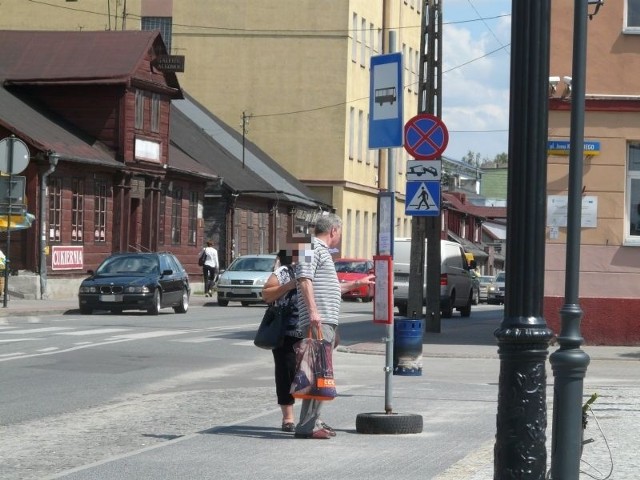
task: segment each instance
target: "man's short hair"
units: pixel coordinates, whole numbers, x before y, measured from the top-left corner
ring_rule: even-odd
[[[317,220],[315,227],[315,233],[316,235],[328,232],[333,228],[342,228],[342,221],[339,216],[333,213],[328,213],[330,214],[320,215]]]

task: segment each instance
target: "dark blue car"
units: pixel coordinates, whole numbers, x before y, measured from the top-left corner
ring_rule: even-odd
[[[89,271],[90,276],[81,283],[78,294],[80,311],[84,314],[90,314],[95,310],[107,310],[113,313],[120,313],[124,310],[144,310],[156,316],[162,308],[172,307],[176,313],[186,313],[189,305],[190,287],[187,273],[177,258],[172,253],[164,252],[162,253],[121,253],[112,255],[103,261],[95,272]]]

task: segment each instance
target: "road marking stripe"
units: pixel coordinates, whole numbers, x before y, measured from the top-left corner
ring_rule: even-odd
[[[67,330],[71,330],[73,327],[41,327],[43,328],[25,329],[14,330],[2,332],[4,334],[30,334],[34,333],[53,332]]]
[[[164,336],[179,335],[188,333],[192,333],[192,331],[186,330],[183,331],[179,330],[169,330],[163,331],[153,331],[149,332],[135,333],[120,335],[112,336],[111,339],[129,339],[127,340],[136,339],[142,339],[162,337]]]
[[[15,353],[2,354],[1,353],[0,358],[9,357],[20,355],[24,355],[26,353],[22,352],[13,352]]]
[[[201,343],[220,340],[220,338],[214,338],[209,337],[205,338],[198,338],[186,339],[182,339],[172,340],[176,342],[187,343]]]
[[[38,349],[37,352],[47,352],[54,351],[59,349],[59,347],[46,347],[48,348]]]
[[[14,338],[12,339],[0,339],[0,343],[9,343],[25,341],[28,341],[39,340],[35,338]]]
[[[131,330],[127,328],[104,328],[102,329],[83,330],[68,332],[61,332],[56,335],[66,335],[77,336],[90,335],[105,334],[110,333],[121,332]]]

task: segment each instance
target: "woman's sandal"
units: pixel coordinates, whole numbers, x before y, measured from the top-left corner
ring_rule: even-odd
[[[283,432],[295,432],[295,423],[291,422],[283,422],[281,428]]]

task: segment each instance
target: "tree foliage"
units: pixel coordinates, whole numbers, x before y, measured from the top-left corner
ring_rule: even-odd
[[[499,168],[503,168],[508,166],[508,154],[505,152],[498,154],[492,159],[486,156],[483,158],[479,152],[468,151],[468,153],[462,157],[462,161],[467,163],[475,167],[492,168],[490,167]]]

